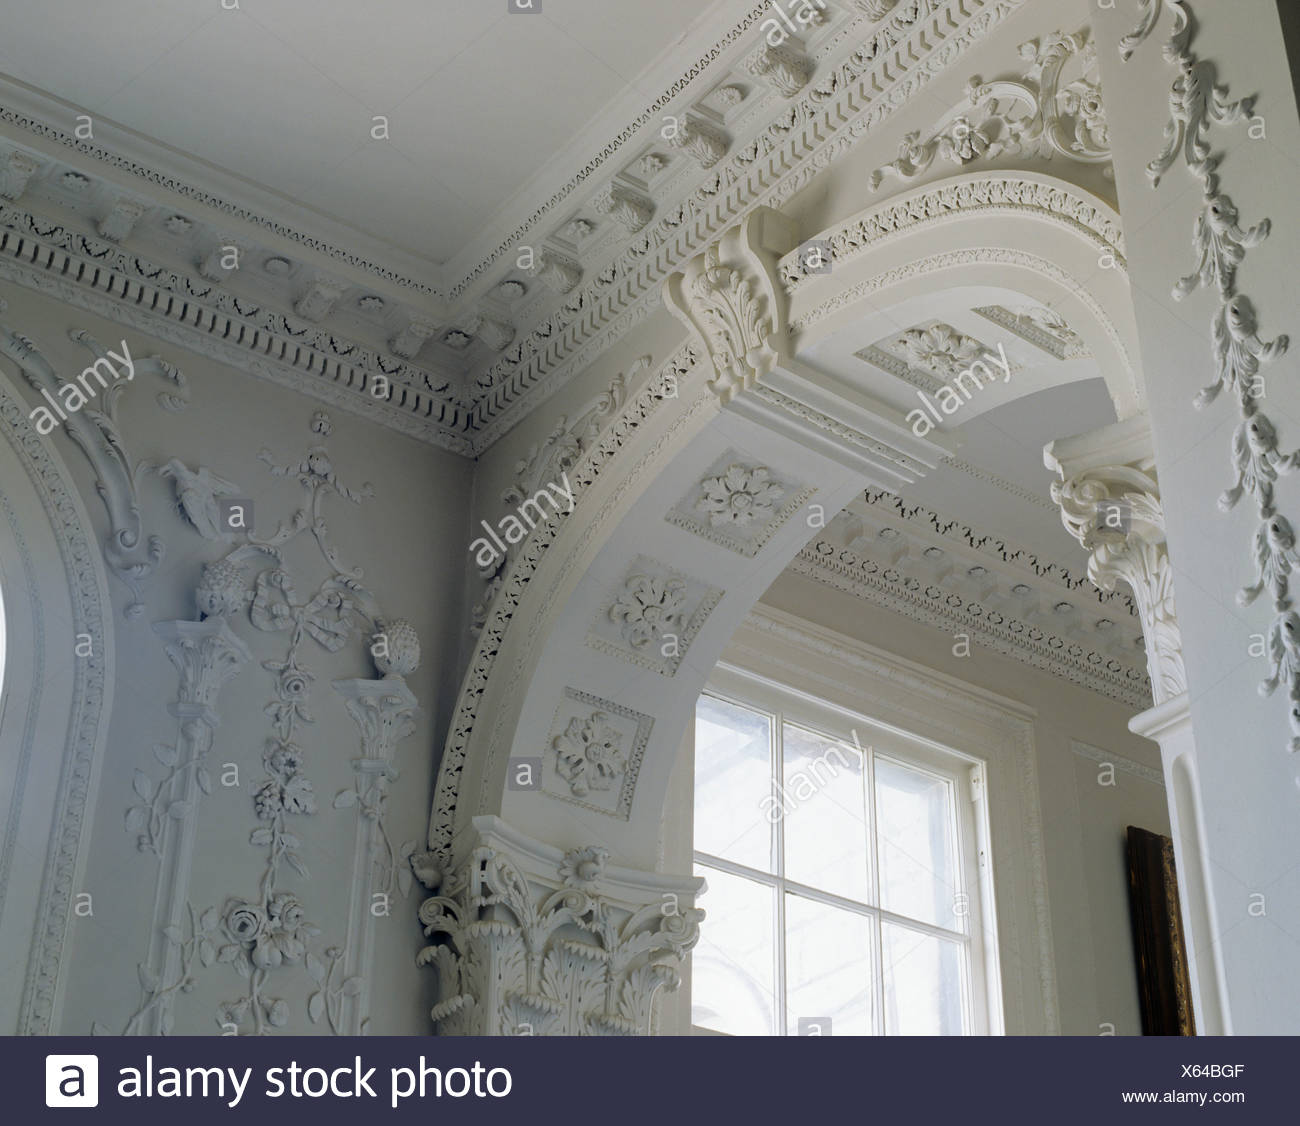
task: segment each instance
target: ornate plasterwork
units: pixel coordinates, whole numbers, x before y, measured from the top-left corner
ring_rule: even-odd
[[[630,234],[634,234],[645,226],[654,215],[653,203],[620,186],[612,185],[597,194],[592,204],[599,213],[613,218]]]
[[[589,283],[564,297],[560,310],[541,302],[522,312],[543,321],[519,328],[519,340],[470,348],[470,365],[489,364],[472,377],[476,402],[461,402],[447,378],[432,372],[392,380],[405,385],[390,396],[374,393],[376,381],[350,369],[369,348],[357,343],[341,365],[326,338],[303,350],[300,340],[277,341],[269,360],[252,344],[255,374],[268,376],[427,440],[466,454],[482,452],[532,405],[532,388],[557,385],[608,342],[611,328],[623,332],[654,303],[653,293],[664,276],[757,202],[780,203],[948,65],[953,58],[1019,6],[1022,0],[906,0],[868,32],[868,16],[851,14],[817,33],[821,44],[807,54],[821,72],[768,123],[753,115],[771,102],[757,97],[744,100],[745,126],[727,157],[671,186],[688,194],[675,204],[656,199],[661,221],[648,226],[607,263],[608,240],[592,238],[601,261],[579,262]],[[0,119],[276,235],[418,293],[437,296],[432,288],[202,191],[12,110],[0,110]],[[770,15],[769,5],[757,5],[693,68],[571,180],[443,296],[476,304],[488,287],[483,275],[498,261],[530,238],[535,224],[584,183],[622,146],[664,115],[675,101],[716,58]],[[218,325],[203,343],[214,349],[218,332],[226,360],[250,335]],[[139,305],[128,296],[118,315],[141,317]],[[200,336],[187,326],[185,345],[202,347]],[[684,121],[707,127],[706,117],[693,117],[688,107]],[[234,245],[213,229],[208,242]],[[472,309],[458,309],[452,320],[463,321]],[[449,353],[449,370],[460,367]],[[393,313],[398,320],[415,307]],[[115,300],[122,290],[106,287]],[[303,262],[292,267],[295,282]]]
[[[1012,310],[1000,305],[975,307],[972,311],[1060,360],[1070,360],[1089,357],[1091,353],[1083,339],[1073,330],[1059,313],[1044,306],[1028,305]]]
[[[828,229],[816,237],[829,242],[833,262],[846,265],[884,242],[901,236],[922,226],[983,214],[1045,220],[1083,236],[1097,249],[1098,257],[1113,261],[1117,269],[1127,269],[1122,229],[1116,214],[1103,212],[1086,192],[1059,181],[1049,182],[1027,174],[1000,172],[972,179],[930,185],[899,199],[894,199]],[[783,256],[778,267],[782,283],[790,294],[817,279],[796,251]],[[808,313],[790,324],[795,332],[820,318]]]
[[[566,294],[577,286],[582,277],[582,270],[580,265],[561,256],[548,252],[544,252],[537,255],[532,267],[528,271],[531,276],[537,279],[554,292],[561,295]]]
[[[930,394],[934,394],[944,385],[942,380],[915,368],[906,361],[887,351],[876,343],[859,350],[853,354],[865,362],[881,369],[916,388]]]
[[[16,1031],[22,1035],[46,1035],[52,1032],[51,1019],[66,948],[90,783],[98,743],[104,731],[107,664],[102,655],[72,662],[71,708],[54,803],[50,847],[44,859],[37,913],[32,922],[31,956],[27,964]],[[104,652],[110,644],[107,592],[101,588],[99,555],[89,535],[76,492],[46,441],[29,421],[27,404],[10,394],[4,381],[0,381],[0,430],[20,460],[58,543],[59,560],[42,560],[44,568],[58,568],[71,602],[73,619],[62,627],[93,637]],[[27,570],[37,623],[33,660],[43,660],[52,639],[45,637],[45,608],[39,603],[39,571],[33,558]],[[23,556],[30,559],[29,547],[22,533],[23,517],[14,511],[4,489],[0,487],[0,508]],[[18,762],[27,763],[34,752],[34,722],[25,727]],[[39,753],[56,754],[56,747],[44,746]]]
[[[703,911],[679,906],[676,892],[642,903],[614,897],[620,885],[607,873],[605,850],[596,846],[571,850],[544,876],[528,876],[498,841],[475,846],[462,864],[446,874],[422,857],[419,863],[431,895],[421,905],[419,918],[431,943],[418,954],[418,964],[434,966],[438,976],[438,1002],[430,1013],[441,1035],[650,1035],[654,1030],[654,1001],[660,990],[677,988],[680,962],[697,940]]]
[[[137,850],[156,854],[160,866],[146,958],[136,965],[142,993],[136,1007],[122,1030],[123,1035],[168,1035],[172,1030],[174,1001],[200,965],[209,967],[216,958],[216,909],[197,913],[187,900],[197,809],[203,797],[211,794],[213,786],[207,760],[219,722],[218,696],[223,686],[237,675],[253,655],[220,615],[197,621],[159,621],[153,626],[180,678],[176,698],[168,708],[178,722],[178,733],[172,744],[154,744],[153,755],[167,771],[156,783],[144,770],[136,769],[132,789],[141,802],[126,809],[125,825],[128,832],[137,832]]]
[[[297,508],[268,538],[258,538],[251,530],[219,538],[232,545],[224,556],[204,565],[195,594],[201,620],[158,623],[155,627],[181,677],[177,700],[169,708],[181,724],[177,744],[155,748],[155,756],[170,772],[158,783],[139,770],[132,785],[141,802],[127,811],[127,829],[139,833],[140,850],[157,852],[163,865],[148,953],[139,966],[141,1000],[125,1028],[126,1034],[170,1033],[173,1001],[201,969],[227,963],[245,980],[244,996],[220,1004],[215,1017],[224,1030],[251,1035],[290,1025],[290,1004],[274,990],[280,973],[299,966],[315,986],[307,1000],[305,1016],[337,1033],[364,1033],[368,971],[373,947],[374,895],[407,894],[413,882],[407,861],[418,842],[393,843],[385,826],[386,789],[393,779],[396,744],[413,730],[419,702],[402,679],[419,665],[419,642],[410,623],[381,616],[375,597],[361,584],[362,570],[342,562],[322,507],[327,496],[359,504],[373,494],[368,485],[355,490],[341,479],[324,444],[334,429],[328,416],[317,411],[310,421],[316,441],[299,460],[281,464],[265,449],[261,456],[273,475],[295,477],[304,492]],[[270,698],[264,709],[269,731],[262,750],[264,777],[256,781],[250,798],[254,823],[247,842],[264,854],[264,870],[252,895],[231,894],[201,910],[187,901],[195,809],[212,784],[204,763],[217,722],[217,692],[252,654],[230,627],[246,613],[254,629],[287,638],[279,658],[260,662],[270,677]],[[308,663],[308,640],[333,653],[364,638],[380,676],[333,683],[360,730],[361,756],[354,760],[357,782],[334,798],[334,808],[358,808],[347,943],[318,951],[298,882],[311,879],[303,854],[303,824],[318,813],[317,794],[309,776],[314,674]],[[284,550],[307,531],[331,571],[310,597],[300,598]],[[250,563],[264,564],[248,590]]]
[[[724,593],[719,589],[694,579],[646,556],[637,556],[620,587],[603,606],[588,634],[587,643],[594,648],[667,676],[675,674],[697,633]]]
[[[158,785],[137,769],[133,788],[145,804],[129,807],[126,816],[126,829],[140,831],[139,848],[162,856],[163,818],[184,819],[193,811],[189,799],[177,799],[172,785],[192,770],[199,789],[206,794],[211,793],[211,778],[203,762],[218,720],[217,699],[223,685],[239,673],[252,656],[246,645],[231,632],[221,617],[199,621],[167,621],[153,624],[180,679],[176,700],[169,708],[178,718],[202,721],[182,727],[184,750],[161,744],[154,746],[154,757],[169,770]]]
[[[929,394],[937,393],[945,384],[981,363],[995,371],[1005,364],[1009,374],[1017,374],[1022,368],[985,343],[941,321],[926,321],[908,328],[900,334],[896,332],[854,353],[856,357]]]
[[[1172,570],[1165,541],[1164,522],[1156,481],[1149,467],[1125,464],[1091,468],[1052,483],[1052,498],[1060,507],[1065,528],[1089,551],[1088,576],[1102,590],[1113,591],[1121,580],[1132,590],[1142,624],[1154,701],[1157,705],[1186,691],[1187,685],[1174,602]]]
[[[144,533],[134,472],[116,417],[117,403],[137,371],[161,375],[178,389],[158,399],[168,409],[180,409],[189,401],[181,372],[158,356],[131,360],[130,376],[125,380],[116,375],[100,396],[62,418],[61,428],[81,449],[96,475],[95,485],[108,514],[110,526],[103,543],[104,556],[111,572],[127,586],[133,597],[124,610],[127,617],[136,617],[144,610],[140,586],[153,571],[165,553],[165,543],[159,535]],[[79,387],[60,376],[31,339],[0,325],[0,352],[15,362],[32,388],[54,400],[62,388],[70,387],[80,395]],[[85,346],[95,359],[116,371],[100,344],[85,331],[75,331],[70,336]],[[94,381],[87,377],[85,382],[93,389]],[[0,299],[0,314],[7,304]]]
[[[872,172],[869,183],[874,191],[890,173],[903,180],[912,180],[927,172],[937,157],[958,166],[1003,155],[1048,159],[1058,155],[1086,163],[1107,163],[1110,159],[1109,140],[1096,65],[1096,49],[1086,29],[1068,35],[1058,32],[1021,44],[1019,55],[1030,64],[1023,77],[983,83],[977,78],[970,79],[964,101],[936,124],[924,141],[919,130],[905,135],[898,159]],[[1080,76],[1063,85],[1063,72],[1073,61]]]
[[[744,63],[745,72],[755,77],[763,78],[787,99],[795,97],[807,84],[813,72],[814,64],[805,54],[788,41],[777,46],[764,43]]]
[[[899,0],[857,0],[857,6],[872,19],[877,21],[885,19],[892,10],[897,7]]]
[[[651,356],[637,357],[626,373],[618,373],[605,391],[586,404],[572,424],[567,415],[561,415],[544,441],[533,446],[515,465],[512,484],[502,493],[501,503],[508,509],[517,508],[526,498],[533,495],[546,483],[558,481],[575,466],[603,429],[622,409],[626,400],[626,383],[650,366]],[[504,573],[514,545],[489,566],[480,570],[479,576],[486,584],[482,595],[471,611],[471,630],[476,633],[480,630],[501,587]]]
[[[652,289],[680,263],[757,205],[780,206],[950,65],[953,59],[1020,7],[1023,0],[903,0],[885,22],[854,43],[850,56],[810,83],[752,143],[739,143],[679,208],[661,208],[662,217],[642,231],[607,268],[594,270],[592,283],[584,287],[582,312],[549,316],[476,381],[493,391],[474,408],[479,447],[490,444],[527,410],[527,392],[541,381],[562,381],[592,358],[593,351],[649,314]]]
[[[775,352],[766,347],[772,328],[771,320],[762,313],[762,301],[753,292],[753,283],[738,271],[719,266],[716,248],[711,248],[702,267],[685,289],[686,304],[678,315],[684,315],[706,341],[717,372],[711,386],[725,403],[738,391],[752,385],[775,361]]]
[[[629,819],[640,769],[654,718],[619,704],[572,688],[566,688],[546,741],[542,782],[542,792],[624,820]]]
[[[799,483],[775,478],[767,467],[749,463],[736,451],[729,450],[716,460],[697,485],[671,509],[665,518],[668,522],[747,557],[755,556],[772,536],[816,491]]]
[[[1145,401],[1124,340],[1117,326],[1101,303],[1055,262],[1039,255],[1016,248],[998,247],[974,247],[953,251],[946,251],[908,262],[842,289],[810,309],[791,318],[790,329],[792,337],[820,323],[842,309],[850,307],[900,283],[935,272],[963,266],[1004,264],[1024,268],[1062,287],[1068,287],[1099,324],[1119,358],[1119,372],[1107,379],[1113,397],[1137,406]]]
[[[722,133],[710,125],[698,120],[688,120],[678,124],[676,131],[668,139],[669,146],[685,153],[694,159],[701,169],[709,169],[727,154],[728,142]]]
[[[494,670],[504,636],[542,557],[559,533],[564,520],[557,512],[539,522],[503,574],[498,596],[490,608],[469,663],[440,764],[430,831],[430,846],[441,863],[449,856],[470,736],[479,717],[482,697]],[[654,377],[645,382],[625,407],[584,454],[569,477],[577,502],[643,425],[654,418],[666,401],[678,398],[678,389],[699,359],[689,343],[670,356]],[[658,450],[673,439],[674,433],[707,408],[713,396],[706,391],[680,412],[673,424],[623,477],[606,504],[615,506],[633,486],[638,470],[655,457]],[[587,536],[595,535],[596,519],[589,524]],[[477,797],[469,795],[466,803],[473,803]]]
[[[469,453],[465,409],[457,404],[448,380],[414,365],[387,357],[328,331],[297,321],[224,291],[217,283],[203,282],[14,207],[0,207],[0,277],[51,295],[65,302],[187,348],[257,376],[338,405],[407,434],[461,453]]]
[[[30,179],[41,167],[43,162],[33,155],[20,150],[10,150],[0,167],[0,195],[14,202],[22,196]]]
[[[983,361],[994,355],[993,350],[978,340],[955,329],[950,325],[940,322],[930,325],[910,328],[892,340],[894,346],[899,349],[910,364],[920,368],[937,378],[946,381],[978,362]]]
[[[764,251],[763,238],[773,238],[787,246],[794,238],[787,220],[773,212],[759,210],[665,281],[664,299],[673,314],[700,338],[711,358],[716,375],[708,384],[724,404],[762,379],[775,365],[785,336],[784,302],[772,270],[772,256]]]
[[[790,570],[956,636],[966,635],[971,653],[985,647],[1139,709],[1150,705],[1150,690],[1140,657],[1134,608],[1126,595],[1098,593],[1087,580],[1025,550],[887,493],[871,491],[836,517],[792,562]]]
[[[335,809],[356,807],[358,814],[354,845],[347,943],[321,977],[316,963],[314,979],[321,987],[309,1001],[308,1018],[317,1023],[323,1015],[332,1029],[356,1035],[366,1031],[366,975],[372,963],[377,900],[383,904],[385,915],[392,896],[408,896],[414,884],[409,859],[421,843],[413,838],[399,844],[391,838],[386,824],[389,786],[400,777],[395,763],[397,744],[414,732],[420,711],[417,698],[403,679],[418,667],[420,655],[418,637],[408,621],[379,621],[370,639],[370,651],[380,677],[334,680],[333,685],[361,733],[361,756],[353,760],[354,786],[337,792],[332,804]],[[361,983],[354,992],[340,988],[349,981]]]
[[[1179,73],[1171,88],[1164,148],[1146,167],[1153,187],[1177,161],[1201,189],[1202,203],[1192,231],[1195,271],[1177,281],[1172,296],[1181,301],[1201,289],[1212,291],[1217,304],[1210,324],[1216,379],[1192,400],[1199,409],[1211,405],[1224,390],[1230,391],[1240,420],[1232,439],[1233,486],[1220,498],[1220,508],[1230,509],[1247,495],[1258,516],[1250,547],[1255,569],[1253,581],[1238,594],[1238,601],[1246,606],[1267,590],[1274,614],[1266,633],[1270,673],[1260,685],[1260,694],[1269,695],[1284,684],[1289,699],[1290,751],[1300,751],[1300,621],[1292,606],[1291,575],[1296,566],[1295,535],[1290,520],[1276,509],[1274,490],[1276,475],[1300,466],[1300,453],[1280,454],[1275,423],[1263,410],[1264,388],[1260,370],[1282,356],[1290,342],[1284,334],[1267,341],[1260,335],[1253,302],[1237,290],[1236,277],[1248,254],[1268,237],[1271,225],[1267,217],[1248,229],[1241,226],[1236,205],[1219,187],[1219,157],[1213,154],[1210,136],[1211,125],[1229,126],[1251,117],[1254,98],[1231,99],[1227,86],[1217,83],[1217,68],[1190,48],[1197,27],[1185,0],[1143,0],[1139,26],[1119,44],[1126,60],[1151,34],[1163,9],[1170,16],[1171,26],[1162,57]]]

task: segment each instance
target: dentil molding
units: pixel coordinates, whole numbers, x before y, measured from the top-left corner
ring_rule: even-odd
[[[971,654],[985,647],[1137,709],[1150,705],[1150,688],[1142,664],[1136,607],[1124,593],[1098,593],[1089,581],[1059,565],[963,523],[873,489],[838,514],[793,560],[789,570],[948,633]]]

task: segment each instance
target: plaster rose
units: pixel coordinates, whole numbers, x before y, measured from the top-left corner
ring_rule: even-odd
[[[249,945],[257,941],[263,932],[266,925],[266,915],[260,906],[241,901],[230,901],[227,905],[223,923],[226,934],[237,943]]]
[[[705,479],[701,485],[701,495],[695,508],[707,517],[712,526],[747,525],[756,521],[761,522],[771,517],[776,503],[785,493],[784,487],[770,479],[770,471],[763,466],[748,467],[734,463],[721,475]]]

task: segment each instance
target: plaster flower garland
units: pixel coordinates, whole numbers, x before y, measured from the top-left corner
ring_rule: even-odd
[[[1248,228],[1241,225],[1236,205],[1219,187],[1219,156],[1213,154],[1209,133],[1211,125],[1231,125],[1252,117],[1254,98],[1231,100],[1227,85],[1218,84],[1216,66],[1190,50],[1195,27],[1187,0],[1142,0],[1139,26],[1119,43],[1125,61],[1152,32],[1163,9],[1173,20],[1163,57],[1180,72],[1170,91],[1164,149],[1147,167],[1153,188],[1180,157],[1187,171],[1201,186],[1203,203],[1191,236],[1196,268],[1177,282],[1172,295],[1181,301],[1202,288],[1214,292],[1219,302],[1211,324],[1216,378],[1193,399],[1198,409],[1211,405],[1225,390],[1235,397],[1241,420],[1232,437],[1233,484],[1219,499],[1219,508],[1228,512],[1245,496],[1253,502],[1259,519],[1252,541],[1255,579],[1238,593],[1237,601],[1245,607],[1267,592],[1275,614],[1265,636],[1271,673],[1259,685],[1261,695],[1270,695],[1284,683],[1289,696],[1290,750],[1300,752],[1300,619],[1293,610],[1291,575],[1300,563],[1292,523],[1275,508],[1274,484],[1279,473],[1286,475],[1300,466],[1300,453],[1280,454],[1275,423],[1263,412],[1264,386],[1260,371],[1285,353],[1290,342],[1284,334],[1267,341],[1260,335],[1253,303],[1236,289],[1237,273],[1250,251],[1267,240],[1272,226],[1267,218]]]

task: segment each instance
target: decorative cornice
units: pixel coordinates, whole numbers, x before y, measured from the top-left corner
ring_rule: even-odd
[[[1014,311],[999,305],[975,307],[973,312],[998,325],[1060,360],[1087,358],[1091,354],[1086,344],[1056,311],[1040,306],[1028,306]]]
[[[409,435],[467,456],[471,450],[464,411],[456,405],[449,382],[408,363],[396,362],[314,326],[300,324],[222,291],[216,285],[164,269],[146,260],[13,207],[0,207],[0,277],[59,299],[343,408]]]
[[[961,520],[946,517],[924,506],[910,503],[891,493],[873,489],[863,493],[863,503],[872,509],[888,516],[892,522],[900,521],[992,559],[998,565],[1012,567],[1072,594],[1086,593],[1113,613],[1136,617],[1137,609],[1131,598],[1122,592],[1105,592],[1094,590],[1091,580],[1054,561],[1047,560],[1027,549],[1013,544],[999,536],[981,532]]]
[[[663,278],[751,208],[766,201],[779,204],[947,67],[952,60],[1023,3],[1019,0],[904,0],[861,39],[870,15],[860,12],[817,31],[825,42],[807,57],[820,70],[793,99],[759,98],[765,108],[780,99],[779,115],[754,135],[750,97],[742,100],[746,123],[731,152],[689,181],[703,180],[676,207],[654,198],[655,216],[611,262],[580,263],[584,277],[541,322],[514,332],[493,329],[479,337],[487,350],[507,347],[507,353],[472,379],[474,406],[460,403],[441,375],[407,380],[389,401],[368,402],[352,345],[343,365],[326,343],[305,349],[306,356],[274,345],[274,369],[263,361],[256,373],[264,374],[426,440],[471,456],[485,450],[532,405],[650,311]],[[12,109],[0,109],[0,120],[267,232],[415,293],[439,297],[434,289],[121,156]],[[449,319],[454,328],[472,314],[480,298],[478,279],[505,253],[518,247],[540,220],[603,165],[771,9],[758,4],[705,57],[441,299],[447,301],[466,295],[472,306]],[[281,365],[287,351],[290,366],[325,374],[334,387],[290,377]],[[683,119],[699,134],[707,120],[691,110]],[[119,307],[110,315],[140,317],[137,303]],[[624,221],[639,222],[639,210],[624,210]],[[465,364],[448,351],[448,371]],[[476,344],[470,365],[480,363],[483,352]],[[534,316],[541,305],[531,302],[526,312]]]
[[[1143,670],[1122,648],[1126,634],[1113,619],[1103,619],[1120,642],[1119,656],[1107,636],[1086,620],[1088,603],[1092,600],[1064,570],[948,520],[939,527],[964,546],[987,550],[998,544],[1003,561],[985,566],[934,546],[914,532],[899,533],[896,520],[884,530],[893,537],[853,535],[852,546],[846,546],[854,520],[854,506],[797,555],[788,570],[954,635],[965,633],[972,642],[1133,707],[1146,707],[1151,699]],[[1027,571],[1030,560],[1036,573],[1072,590],[1073,599],[1050,593],[1051,606],[1040,610],[1030,592],[1016,594],[1012,584],[1025,585],[1016,573]],[[888,494],[867,494],[867,504],[884,502],[897,518],[907,509]],[[925,519],[927,510],[913,510],[914,519]],[[1129,616],[1122,604],[1115,609]]]
[[[595,270],[571,312],[549,316],[477,379],[483,392],[472,414],[476,449],[482,450],[496,440],[532,402],[531,390],[542,381],[552,390],[591,358],[590,341],[607,338],[607,327],[616,324],[620,333],[650,313],[658,284],[680,264],[707,247],[720,232],[759,205],[777,207],[892,114],[1022,4],[1024,0],[906,0],[822,80],[814,79],[753,142],[738,144],[680,207],[667,208],[607,267]]]

